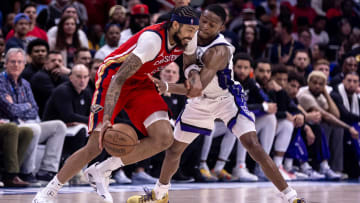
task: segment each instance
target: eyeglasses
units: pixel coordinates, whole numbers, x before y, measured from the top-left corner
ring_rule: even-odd
[[[25,63],[25,61],[23,60],[9,60],[8,63],[12,65],[16,65],[17,64],[21,65]]]

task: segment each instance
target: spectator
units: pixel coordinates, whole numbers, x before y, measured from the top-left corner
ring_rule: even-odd
[[[102,43],[101,45],[101,40],[102,40],[104,33],[102,27],[98,24],[96,25],[92,25],[89,27],[88,34],[88,43],[89,49],[93,51],[95,54],[95,51],[99,50],[103,45]]]
[[[302,29],[304,30],[299,30],[298,39],[299,42],[303,45],[305,50],[307,50],[310,54],[311,52],[312,35],[309,29]]]
[[[247,26],[242,30],[243,32],[241,35],[241,39],[240,52],[244,52],[248,54],[254,59],[260,58],[262,54],[262,50],[260,48],[257,30],[252,26]]]
[[[67,17],[62,18],[59,24],[58,25],[58,29],[57,34],[55,39],[49,37],[49,42],[50,50],[54,50],[61,51],[62,57],[63,55],[64,64],[69,67],[72,67],[75,53],[78,48],[83,47],[88,47],[87,40],[84,42],[80,41],[78,33],[78,29],[76,25],[76,20],[75,18],[70,16],[65,16]]]
[[[33,138],[33,133],[31,129],[26,127],[19,127],[13,123],[8,123],[4,120],[0,120],[0,132],[1,136],[0,139],[2,144],[3,160],[3,164],[5,168],[4,174],[2,179],[5,187],[24,187],[29,186],[28,182],[22,180],[19,176],[20,171],[20,167],[24,161],[25,153],[30,143]]]
[[[314,71],[309,75],[308,82],[308,89],[303,91],[299,93],[297,97],[300,105],[308,112],[315,110],[320,112],[322,119],[321,126],[323,133],[319,132],[317,139],[322,139],[321,136],[325,136],[327,144],[329,147],[332,157],[328,154],[329,152],[326,153],[325,158],[320,164],[320,173],[324,174],[327,178],[332,179],[341,177],[341,175],[333,172],[332,169],[340,173],[343,169],[343,145],[337,143],[343,143],[343,138],[344,128],[349,130],[353,136],[358,136],[358,132],[354,128],[339,120],[340,116],[339,110],[327,91],[326,91],[325,87],[327,79],[324,73],[318,71]],[[330,158],[330,165],[329,167],[328,158]]]
[[[103,61],[104,60],[96,59],[96,58],[92,60],[89,66],[90,74],[88,75],[90,75],[89,79],[88,88],[92,94],[95,92],[95,78],[98,70]]]
[[[90,111],[92,93],[86,88],[89,80],[89,69],[82,64],[76,64],[73,68],[69,77],[70,81],[64,83],[55,88],[50,97],[46,105],[43,116],[44,120],[62,120],[68,127],[67,134],[71,134],[72,136],[66,138],[63,153],[66,157],[70,155],[86,144],[87,138],[87,124]],[[61,98],[68,98],[65,100]]]
[[[293,39],[292,34],[291,36],[292,30],[292,25],[290,21],[286,20],[279,21],[275,29],[275,39],[277,42],[272,46],[270,58],[271,62],[275,64],[279,63],[286,64],[290,64],[293,60],[295,56],[295,52],[300,49],[303,49],[304,47],[301,43]]]
[[[84,4],[84,5],[86,8],[88,16],[88,24],[91,25],[98,24],[104,27],[104,26],[108,21],[108,15],[107,15],[111,7],[115,5],[117,1],[113,0],[95,0],[91,1],[83,0],[79,0],[80,3]]]
[[[30,20],[30,24],[29,31],[26,35],[26,37],[29,42],[37,38],[39,38],[46,41],[47,43],[48,39],[45,31],[37,26],[36,25],[37,11],[36,4],[32,3],[29,3],[24,5],[21,12],[22,12],[28,16]],[[14,36],[14,30],[10,30],[6,37],[6,40],[8,40],[12,37]]]
[[[62,55],[58,52],[53,51],[49,53],[43,69],[37,72],[32,78],[30,82],[35,99],[39,107],[39,114],[42,115],[45,107],[45,105],[53,90],[58,86],[67,80],[67,74],[71,71],[64,67],[62,57]]]
[[[6,16],[6,20],[2,29],[4,37],[5,36],[6,36],[8,32],[14,28],[14,21],[16,14],[14,13],[10,13]]]
[[[174,4],[174,8],[173,9],[183,6],[190,6],[190,4],[191,0],[173,0]],[[172,11],[167,13],[166,13],[159,16],[157,20],[154,22],[159,23],[165,21],[169,21],[171,18]]]
[[[48,6],[47,9],[44,9],[40,12],[38,17],[37,20],[38,25],[40,25],[42,29],[47,30],[48,30],[59,22],[62,15],[63,11],[65,7],[71,4],[71,1],[69,0],[54,0],[56,1],[52,1]]]
[[[308,51],[304,50],[299,50],[295,52],[294,58],[293,60],[294,68],[293,72],[294,71],[306,80],[307,76],[307,71],[309,68],[310,63],[310,59]]]
[[[132,36],[139,31],[150,24],[150,16],[148,8],[148,6],[144,4],[137,4],[131,9],[130,20],[130,24],[128,29],[123,30],[120,34],[120,40],[119,45],[121,45],[125,42]]]
[[[254,74],[256,81],[255,81],[249,77],[250,73],[252,70],[252,61],[251,57],[246,54],[239,53],[233,58],[234,64],[234,70],[235,80],[239,81],[244,89],[245,95],[248,105],[249,110],[253,112],[256,116],[255,126],[258,133],[257,133],[261,143],[266,153],[270,153],[275,135],[276,127],[276,119],[275,114],[277,111],[277,105],[272,101],[264,88],[270,79],[271,75],[271,67],[269,62],[265,59],[258,59],[255,67],[255,74]],[[259,178],[265,178],[265,176],[258,166],[257,168],[256,166],[255,173]],[[245,164],[245,156],[238,156],[237,164]]]
[[[44,68],[44,63],[45,65],[46,58],[49,52],[49,46],[47,42],[41,39],[36,39],[32,41],[28,45],[27,49],[27,53],[30,57],[31,58],[31,62],[26,65],[25,69],[22,73],[22,77],[28,81],[30,82],[33,75]]]
[[[75,7],[70,5],[65,8],[62,13],[61,18],[68,17],[66,16],[71,16],[75,18],[76,19],[78,19],[78,13]],[[55,41],[58,31],[58,21],[57,24],[53,26],[48,30],[47,35],[50,41],[52,39]],[[84,47],[87,47],[88,45],[88,40],[86,35],[83,30],[79,29],[78,30],[78,36],[81,43]],[[77,28],[80,28],[80,25],[77,25]],[[60,19],[59,20],[60,22]],[[77,22],[78,24],[78,21]]]
[[[26,37],[27,33],[29,32],[30,26],[30,20],[28,16],[23,13],[20,13],[16,15],[14,19],[14,36],[7,40],[6,45],[5,52],[6,52],[11,48],[20,48],[24,50],[26,50],[28,42],[29,42]]]
[[[117,24],[121,27],[119,28],[125,28],[127,19],[127,12],[126,8],[121,5],[114,5],[109,11],[109,23],[113,24]]]
[[[90,63],[92,59],[92,57],[89,49],[87,48],[80,48],[75,52],[74,63],[75,65],[79,64],[83,64],[84,65],[88,68],[90,67]]]
[[[293,137],[285,155],[284,168],[287,171],[294,173],[298,179],[304,179],[317,180],[324,179],[325,175],[319,173],[312,168],[308,163],[309,159],[307,146],[313,145],[315,141],[315,137],[314,133],[309,125],[305,124],[302,128],[295,129],[293,133]],[[294,72],[290,72],[288,76],[288,85],[284,88],[293,102],[297,105],[299,110],[303,113],[306,122],[314,124],[319,124],[322,115],[318,112],[313,112],[307,113],[298,103],[296,96],[298,93],[300,88],[304,82],[302,77]],[[293,161],[294,159],[299,162],[300,168],[298,169],[293,166]]]
[[[118,48],[119,44],[121,28],[116,24],[108,24],[105,28],[105,35],[106,43],[102,48],[97,51],[94,57],[94,58],[104,60],[107,55],[108,55],[116,49]]]
[[[315,44],[328,44],[329,42],[329,36],[325,29],[327,21],[326,17],[318,15],[314,20],[313,28],[310,29],[311,34],[312,38],[311,44],[312,48]]]
[[[19,77],[24,69],[26,60],[24,50],[17,48],[13,48],[7,52],[5,60],[6,71],[0,77],[1,94],[0,99],[1,106],[0,117],[15,122],[20,123],[21,128],[24,126],[32,129],[34,136],[26,153],[25,159],[21,172],[27,175],[21,178],[26,181],[34,180],[33,173],[35,173],[35,158],[37,154],[37,145],[46,142],[45,154],[41,162],[40,170],[37,174],[37,179],[42,180],[49,181],[58,170],[63,143],[65,136],[66,125],[63,122],[55,120],[56,121],[41,122],[38,115],[38,107],[33,96],[29,82]]]
[[[312,25],[315,18],[316,18],[317,14],[315,10],[310,6],[309,1],[305,0],[297,0],[297,3],[293,10],[294,14],[294,22],[293,22],[295,26],[297,25],[297,22],[300,17],[306,17],[310,25]],[[297,27],[294,27],[295,28],[294,31],[297,31]]]
[[[4,63],[5,47],[5,39],[3,35],[1,33],[0,36],[0,72],[2,72],[2,70],[4,67],[3,68]]]
[[[357,72],[358,70],[358,63],[355,57],[351,55],[344,57],[344,59],[341,67],[342,71],[336,75],[335,75],[331,81],[331,86],[335,87],[339,84],[341,83],[344,78],[345,74],[349,72]]]
[[[317,61],[317,60],[325,58],[327,49],[327,45],[323,44],[314,44],[312,47],[311,51],[312,57],[311,56],[312,61]]]

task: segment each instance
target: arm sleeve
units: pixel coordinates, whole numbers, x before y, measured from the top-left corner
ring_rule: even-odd
[[[150,31],[146,31],[148,32],[143,32],[140,36],[138,40],[136,48],[134,49],[132,53],[139,57],[141,61],[143,64],[154,59],[158,54],[160,52],[161,48],[162,41],[159,35],[154,32]]]
[[[191,55],[195,53],[197,46],[197,32],[192,39],[188,44],[185,49],[184,54],[189,55]]]

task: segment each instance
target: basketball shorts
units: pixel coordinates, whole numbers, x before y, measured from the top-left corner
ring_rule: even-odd
[[[154,85],[150,79],[141,80],[134,80],[128,79],[124,84],[122,88],[121,93],[117,102],[112,116],[111,121],[113,123],[115,118],[123,108],[125,110],[129,117],[133,125],[145,136],[147,136],[146,126],[143,124],[146,119],[148,124],[149,122],[147,118],[157,112],[161,111],[168,112],[168,106],[162,98],[158,93]],[[95,129],[98,124],[102,122],[104,112],[103,110],[105,102],[106,93],[110,84],[111,77],[109,78],[104,78],[104,82],[97,80],[99,83],[99,88],[96,89],[94,93],[92,103],[88,126],[89,128],[89,134]]]
[[[250,132],[255,131],[255,118],[254,114],[248,111],[246,106],[238,106],[234,99],[233,95],[229,94],[229,95],[212,99],[201,97],[190,99],[178,119],[175,126],[175,139],[181,142],[190,143],[200,134],[209,135],[214,127],[214,120],[217,118],[221,119],[234,134],[235,136],[239,137],[244,134]]]

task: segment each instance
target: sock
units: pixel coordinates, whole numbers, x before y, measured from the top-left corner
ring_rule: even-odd
[[[285,189],[286,190],[281,191],[285,197],[288,202],[291,203],[297,198],[297,193],[294,189],[289,186]]]
[[[201,161],[200,164],[199,168],[202,169],[208,170],[209,171],[208,165],[207,165],[206,161]]]
[[[321,170],[325,170],[330,168],[327,160],[325,160],[321,162],[320,167]]]
[[[220,172],[224,167],[226,162],[221,160],[217,160],[216,165],[215,163],[214,171],[216,172]]]
[[[110,157],[96,166],[96,168],[103,172],[109,171],[113,171],[123,166],[125,166],[124,165],[120,157]]]
[[[56,191],[56,193],[63,187],[63,183],[61,183],[58,179],[56,175],[48,184],[46,187],[46,188],[50,188],[55,191]]]
[[[158,200],[162,199],[168,192],[168,191],[171,186],[171,184],[170,183],[166,185],[160,183],[158,179],[158,181],[156,183],[154,188],[155,198]]]
[[[274,159],[273,159],[277,167],[280,167],[278,166],[282,165],[283,157],[281,156],[274,156]]]
[[[291,158],[286,158],[284,162],[284,165],[285,169],[289,169],[287,170],[292,169],[293,165],[293,159]]]

